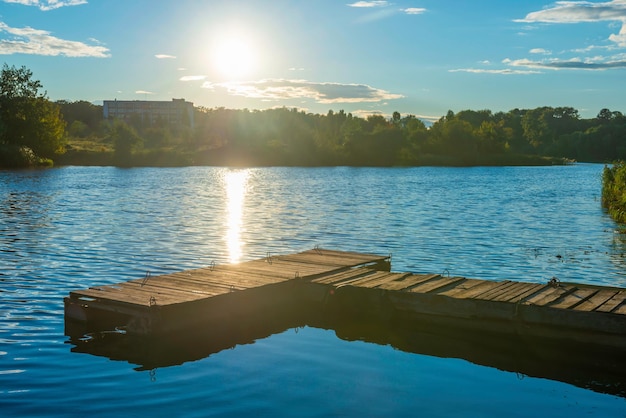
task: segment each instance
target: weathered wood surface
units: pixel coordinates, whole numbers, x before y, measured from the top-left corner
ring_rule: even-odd
[[[127,315],[142,324],[138,329],[149,332],[158,320],[162,327],[176,328],[176,321],[193,321],[196,316],[217,315],[232,311],[234,306],[248,306],[247,315],[256,307],[300,300],[325,304],[334,298],[335,302],[343,300],[366,310],[371,306],[373,311],[379,312],[392,306],[397,312],[472,320],[496,320],[615,334],[626,339],[626,289],[555,282],[542,284],[511,281],[492,281],[428,274],[396,273],[388,271],[390,257],[322,249],[315,249],[295,254],[272,256],[239,264],[196,269],[74,291],[66,299],[66,317],[87,322],[90,311],[109,312]]]
[[[385,261],[389,257],[383,256],[320,249],[316,249],[296,254],[280,256],[269,256],[264,259],[251,261],[232,265],[222,265],[132,280],[121,283],[74,291],[70,292],[70,298],[91,302],[95,300],[102,302],[122,303],[147,307],[156,305],[163,306],[189,302],[238,291],[279,283],[298,278],[307,279],[347,269],[352,267]]]
[[[425,275],[402,273],[379,272],[361,267],[311,280],[311,282],[328,285],[338,288],[345,286],[361,287],[398,292],[435,295],[458,299],[469,299],[554,308],[566,310],[607,312],[622,315],[626,314],[626,290],[622,289],[555,282],[551,284],[545,284],[509,281],[492,281],[454,277],[443,277],[438,274]]]

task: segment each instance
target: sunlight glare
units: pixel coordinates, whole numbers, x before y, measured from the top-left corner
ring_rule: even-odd
[[[224,179],[226,190],[227,204],[226,208],[227,212],[227,233],[225,238],[228,249],[229,259],[230,263],[236,263],[241,260],[243,251],[243,243],[241,239],[243,220],[243,209],[247,188],[248,170],[243,170],[239,171],[229,171],[225,174]]]
[[[255,71],[257,63],[256,51],[250,42],[241,37],[236,36],[222,39],[214,46],[211,56],[212,63],[215,69],[223,76],[232,81],[250,75]]]

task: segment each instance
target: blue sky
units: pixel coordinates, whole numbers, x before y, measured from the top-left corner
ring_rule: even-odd
[[[85,100],[97,103],[107,99],[140,100],[168,100],[182,97],[198,106],[258,109],[284,106],[319,113],[342,109],[357,115],[402,113],[436,120],[450,109],[456,112],[464,109],[502,111],[543,106],[573,106],[584,117],[594,117],[603,107],[626,113],[626,0],[595,1],[421,0],[397,1],[265,0],[247,1],[177,0],[0,0],[0,59],[9,65],[27,66],[42,83],[51,100]]]

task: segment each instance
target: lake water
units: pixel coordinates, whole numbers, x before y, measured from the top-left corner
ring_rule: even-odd
[[[88,337],[83,346],[64,335],[63,299],[71,290],[178,270],[242,261],[319,247],[393,255],[392,270],[455,275],[495,280],[508,279],[544,283],[554,276],[561,280],[626,287],[626,248],[616,225],[600,207],[602,165],[581,165],[549,167],[439,168],[267,168],[235,169],[207,167],[122,169],[107,167],[71,167],[38,171],[0,171],[0,415],[5,416],[348,416],[472,416],[479,417],[514,416],[626,416],[626,397],[546,378],[528,376],[452,356],[411,352],[391,343],[370,343],[367,338],[343,338],[340,332],[311,325],[271,330],[247,342],[220,345],[205,337],[171,342],[177,358],[152,365],[145,357],[166,349],[157,341],[134,347],[123,333],[109,335],[127,349],[113,353],[90,352]]]

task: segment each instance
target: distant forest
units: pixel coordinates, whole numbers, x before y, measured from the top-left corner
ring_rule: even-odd
[[[326,115],[309,113],[296,109],[280,108],[258,110],[195,107],[193,125],[190,118],[172,124],[160,118],[153,120],[136,113],[124,120],[103,118],[103,107],[84,101],[50,101],[41,84],[27,67],[9,67],[5,62],[0,73],[0,168],[60,165],[174,166],[195,165],[248,166],[396,166],[441,165],[445,166],[558,164],[573,160],[584,162],[609,162],[626,159],[626,118],[621,112],[602,109],[593,119],[582,119],[576,109],[569,107],[544,107],[493,113],[489,110],[450,111],[429,127],[417,117],[396,112],[389,118],[377,114],[364,118],[340,111],[329,110]]]
[[[124,120],[103,120],[102,107],[83,101],[71,102],[57,101],[61,114],[66,124],[66,152],[58,159],[61,164],[176,165],[307,166],[331,166],[338,165],[361,166],[467,165],[525,165],[558,163],[568,160],[584,162],[607,162],[626,159],[626,117],[621,112],[602,109],[593,119],[582,119],[576,109],[569,107],[544,107],[493,113],[489,110],[463,110],[456,113],[450,111],[429,127],[417,117],[394,112],[391,118],[375,115],[362,118],[343,111],[329,111],[324,115],[308,113],[296,109],[278,108],[266,110],[239,110],[220,108],[195,108],[195,128],[169,125],[163,122],[146,123],[139,118]]]

